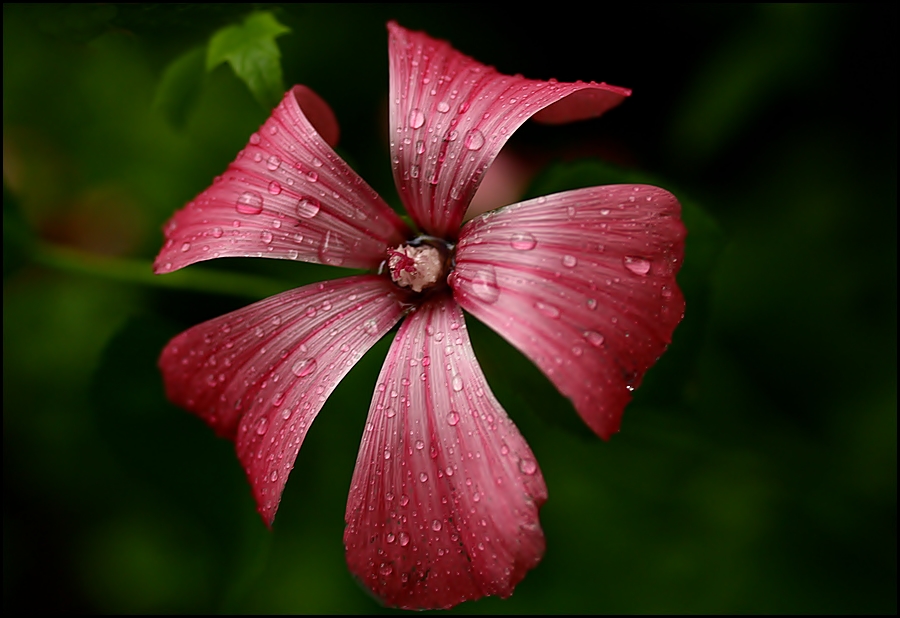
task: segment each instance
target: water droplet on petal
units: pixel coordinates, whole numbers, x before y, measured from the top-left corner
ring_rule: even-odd
[[[460,392],[463,388],[463,380],[459,375],[455,375],[451,381],[451,387],[454,392]],[[458,414],[457,416],[457,422],[458,420]],[[455,424],[454,422],[450,424]]]
[[[282,188],[279,182],[273,180],[269,183],[268,188],[268,192],[273,195],[278,195],[282,192]]]
[[[511,248],[522,251],[527,251],[532,249],[536,246],[537,242],[535,238],[532,234],[526,232],[522,233],[516,233],[512,235],[510,242]]]
[[[182,252],[186,252],[190,250],[191,246],[192,245],[188,242],[184,242],[182,245],[181,250]]]
[[[297,204],[297,213],[299,217],[308,219],[317,215],[320,210],[320,203],[315,198],[304,197],[299,200]]]
[[[378,330],[378,322],[373,318],[369,318],[363,325],[363,330],[368,334],[373,336],[377,334]]]
[[[315,359],[308,358],[300,360],[293,364],[291,370],[294,375],[298,377],[306,377],[315,371],[317,366]]]
[[[422,450],[424,447],[424,443],[422,440],[418,440],[415,442],[415,446],[416,450]]]
[[[258,192],[248,191],[241,194],[238,198],[236,204],[236,211],[242,214],[255,215],[261,213],[263,209],[263,198]]]
[[[447,416],[447,421],[450,426],[455,426],[459,423],[460,419],[460,415],[455,411],[451,411]]]
[[[261,436],[265,434],[267,430],[267,426],[268,422],[266,417],[262,417],[258,423],[256,430],[257,435]]]
[[[531,459],[525,458],[520,460],[518,466],[520,471],[524,474],[529,475],[533,475],[537,470],[537,465],[535,461]]]
[[[443,101],[442,101],[437,104],[436,108],[438,112],[442,113],[446,113],[450,110],[450,106],[447,102]]]
[[[391,565],[387,564],[382,564],[379,570],[380,574],[385,577],[389,576],[393,571],[393,569]]]
[[[437,519],[433,520],[431,527],[435,532],[440,531],[442,527],[442,523]]]
[[[481,150],[485,143],[485,136],[479,129],[471,129],[466,135],[464,139],[464,144],[467,149],[473,151]]]
[[[586,302],[587,307],[591,310],[596,310],[596,309],[598,305],[597,300],[593,298],[589,298]]]
[[[563,256],[562,261],[563,265],[569,268],[575,267],[577,264],[577,257],[567,254]]]
[[[319,246],[318,253],[319,260],[325,265],[340,266],[345,261],[346,246],[341,237],[331,231],[327,231],[323,243]]]
[[[427,473],[423,472],[419,474],[419,480],[424,483],[428,481],[428,477]]]
[[[651,262],[643,258],[631,256],[625,256],[624,261],[625,267],[631,272],[640,276],[645,276],[650,272]]]
[[[271,155],[267,161],[267,167],[270,171],[274,171],[278,169],[281,164],[281,161],[279,157],[275,155]]]
[[[409,123],[412,129],[416,129],[420,128],[425,122],[425,117],[423,113],[418,109],[414,109],[410,111],[409,119]]]
[[[270,232],[266,230],[265,230],[261,232],[260,237],[263,243],[268,244],[272,242],[273,238],[273,234]]]
[[[212,230],[212,234],[214,238],[220,238],[222,237],[224,233],[221,227],[214,227]]]
[[[584,336],[587,341],[594,347],[599,347],[603,345],[605,339],[603,335],[597,332],[589,330],[590,331],[585,331]]]
[[[481,300],[488,303],[494,303],[499,298],[500,290],[497,281],[496,274],[492,266],[487,265],[475,273],[471,282],[471,288],[472,294]]]
[[[408,545],[410,539],[408,534],[404,532],[399,533],[399,544],[404,547]]]
[[[557,319],[560,315],[560,310],[554,305],[547,303],[539,301],[534,302],[534,306],[539,312],[548,317],[552,319]]]
[[[250,143],[255,145],[260,143],[260,136],[255,132],[253,133],[252,133],[249,139]]]

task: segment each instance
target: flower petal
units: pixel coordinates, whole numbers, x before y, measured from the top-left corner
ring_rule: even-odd
[[[545,484],[532,452],[489,389],[472,350],[461,310],[447,295],[428,303],[404,321],[381,371],[358,456],[346,513],[345,543],[350,570],[389,605],[406,609],[447,608],[466,600],[489,595],[509,596],[518,582],[541,560],[545,542],[538,522],[538,510],[547,497]]]
[[[285,96],[258,132],[251,135],[248,145],[210,187],[172,217],[164,229],[166,241],[153,267],[157,274],[166,273],[199,261],[221,257],[266,257],[297,260],[358,268],[375,268],[384,259],[386,247],[400,244],[409,234],[408,228],[399,217],[332,149],[300,108],[301,103],[310,109],[316,122],[331,139],[337,139],[337,125],[327,104],[307,88],[295,86]]]
[[[433,39],[423,33],[407,31],[393,22],[389,24],[390,87],[391,105],[390,119],[392,163],[396,185],[409,213],[421,229],[431,235],[453,239],[456,235],[461,221],[486,169],[515,130],[534,114],[549,124],[598,116],[618,104],[630,94],[629,90],[601,83],[563,83],[527,79],[520,76],[506,76],[453,49],[449,43]]]
[[[585,422],[600,436],[607,439],[618,430],[622,412],[643,375],[663,352],[683,314],[685,302],[674,278],[683,260],[685,228],[680,220],[680,206],[674,196],[661,189],[648,186],[617,185],[576,190],[524,202],[479,217],[464,226],[456,255],[456,268],[449,280],[460,306],[491,327],[532,360],[572,403]]]
[[[398,321],[404,312],[402,291],[382,277],[363,275],[307,286],[286,292],[194,327],[174,338],[165,348],[159,361],[169,399],[203,418],[219,435],[234,439],[262,518],[271,526],[285,483],[307,431],[328,396],[355,363]]]

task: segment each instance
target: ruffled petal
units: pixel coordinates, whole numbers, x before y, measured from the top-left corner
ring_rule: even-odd
[[[473,352],[461,310],[448,295],[425,304],[402,324],[379,376],[353,478],[346,514],[345,542],[350,570],[388,605],[409,609],[444,608],[487,595],[509,596],[518,582],[540,561],[545,547],[537,511],[547,498],[546,486],[531,450],[490,391]]]
[[[404,294],[386,279],[373,275],[363,275],[307,286],[286,292],[192,328],[174,338],[165,348],[159,361],[169,399],[203,418],[219,435],[236,440],[237,454],[248,476],[259,511],[266,523],[271,526],[284,486],[305,435],[328,396],[355,363],[399,320],[404,311]]]
[[[558,123],[598,116],[617,105],[630,94],[629,90],[601,83],[563,83],[527,79],[520,76],[506,76],[453,49],[449,43],[433,39],[421,32],[410,32],[392,22],[389,26],[390,88],[390,143],[395,183],[407,209],[418,226],[428,234],[450,239],[455,238],[461,221],[486,169],[515,130],[531,116],[549,123]]]
[[[529,357],[573,404],[586,423],[601,437],[608,438],[619,429],[622,412],[646,370],[657,360],[671,340],[672,333],[683,316],[684,300],[674,278],[683,260],[685,229],[680,220],[680,205],[672,194],[656,187],[620,185],[575,190],[517,204],[476,218],[464,226],[456,255],[456,268],[449,279],[458,303]]]
[[[209,188],[173,216],[164,228],[166,241],[153,267],[157,274],[170,272],[196,262],[221,257],[266,257],[297,260],[356,268],[376,268],[385,257],[386,248],[401,243],[409,234],[408,226],[332,149],[307,118],[299,105],[304,104],[330,140],[337,140],[337,124],[327,104],[308,88],[297,86],[288,92],[259,131],[251,136],[247,146]]]

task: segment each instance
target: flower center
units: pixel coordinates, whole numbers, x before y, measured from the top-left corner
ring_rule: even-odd
[[[386,264],[392,279],[398,286],[411,288],[416,293],[437,286],[445,284],[447,276],[452,268],[453,246],[440,239],[427,236],[422,236],[409,242],[387,251],[388,257]]]

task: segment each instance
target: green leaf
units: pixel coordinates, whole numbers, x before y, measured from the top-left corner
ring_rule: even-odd
[[[183,128],[188,116],[200,93],[205,67],[205,50],[201,47],[196,47],[175,59],[165,70],[159,83],[154,101],[154,107],[160,111],[168,122],[175,128]]]
[[[270,12],[256,12],[247,17],[242,25],[234,25],[223,28],[213,35],[208,45],[206,59],[206,67],[209,72],[224,62],[229,63],[240,80],[244,81],[257,101],[268,111],[276,105],[284,93],[284,89],[280,59],[280,52],[275,42],[275,38],[291,30],[279,22]]]

